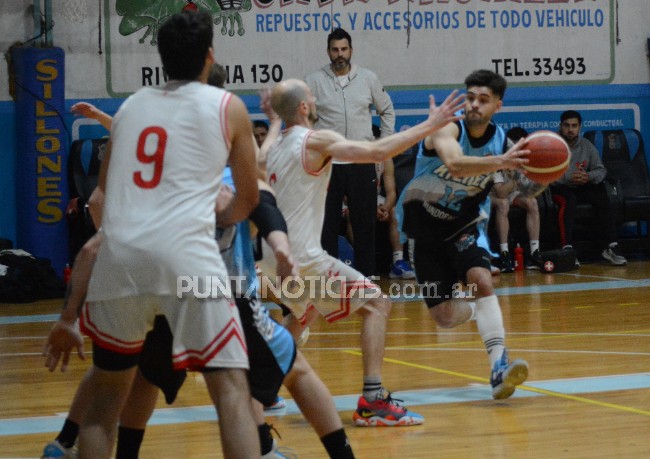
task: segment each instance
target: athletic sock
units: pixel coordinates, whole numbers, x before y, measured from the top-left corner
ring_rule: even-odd
[[[476,299],[476,317],[477,327],[487,350],[491,366],[500,359],[505,348],[505,331],[503,325],[503,319],[498,299],[496,295],[489,296]]]
[[[263,423],[265,424],[258,425],[258,432],[261,448],[261,454],[262,456],[270,452],[273,448],[273,437],[271,433],[272,426],[267,423]]]
[[[369,376],[365,377],[364,376],[363,395],[365,399],[370,402],[374,401],[381,390],[381,377],[377,376]]]
[[[398,261],[403,259],[403,251],[401,250],[396,250],[398,251],[393,251],[392,255],[393,261],[393,263],[396,263]]]
[[[539,240],[531,240],[530,243],[530,252],[533,253],[537,250],[539,250],[540,244]]]
[[[509,248],[508,243],[501,243],[500,246],[500,251],[503,252],[509,252]]]
[[[137,429],[119,426],[118,431],[117,449],[115,459],[138,459],[139,451],[144,437],[145,429]]]
[[[343,428],[339,429],[322,437],[321,440],[328,454],[331,459],[354,459],[354,455],[348,438]]]
[[[67,417],[59,434],[56,439],[63,447],[67,448],[71,448],[75,443],[78,436],[79,430],[79,424],[73,421],[68,418]]]

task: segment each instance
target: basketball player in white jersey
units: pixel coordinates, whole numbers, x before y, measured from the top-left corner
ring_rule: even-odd
[[[248,357],[237,309],[225,291],[210,291],[210,280],[214,277],[227,286],[226,270],[215,240],[215,203],[226,161],[230,163],[238,191],[221,223],[227,225],[245,218],[258,202],[253,139],[247,110],[239,98],[222,90],[203,84],[214,61],[212,46],[212,21],[207,13],[184,12],[171,17],[158,31],[158,49],[170,81],[163,89],[145,88],[137,92],[124,103],[113,120],[110,146],[103,162],[98,187],[105,195],[101,229],[104,239],[91,277],[87,298],[89,302],[82,311],[81,329],[93,339],[93,367],[89,376],[93,397],[80,427],[79,450],[80,458],[109,458],[114,440],[116,423],[132,382],[145,334],[150,329],[157,314],[166,317],[173,335],[172,357],[175,369],[190,368],[202,371],[212,399],[218,409],[223,453],[228,458],[260,457],[259,441],[250,406],[250,393],[247,380]],[[183,294],[178,292],[178,280],[181,275],[199,279],[199,288]]]
[[[336,132],[328,130],[315,131],[311,129],[317,117],[315,98],[305,83],[299,80],[288,80],[278,84],[269,96],[268,92],[262,94],[262,106],[271,120],[279,116],[285,124],[285,129],[268,150],[267,177],[276,194],[278,205],[286,220],[293,254],[303,280],[314,275],[336,291],[320,295],[321,288],[315,289],[317,298],[304,298],[304,302],[282,298],[304,324],[316,310],[330,323],[345,318],[357,311],[363,318],[361,345],[363,355],[364,389],[353,418],[358,426],[416,425],[423,423],[423,417],[399,405],[382,387],[381,372],[387,322],[391,307],[390,299],[381,293],[380,288],[353,268],[327,254],[321,246],[320,237],[323,222],[325,198],[333,159],[355,162],[376,163],[398,154],[448,122],[459,118],[453,114],[462,107],[463,96],[452,93],[439,108],[431,97],[428,119],[412,128],[376,141],[349,141]],[[272,273],[272,259],[266,257],[261,267]]]

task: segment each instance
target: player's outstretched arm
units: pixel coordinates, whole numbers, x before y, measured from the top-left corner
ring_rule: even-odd
[[[427,136],[453,122],[464,117],[456,113],[463,107],[465,95],[460,95],[455,89],[440,106],[436,106],[434,97],[429,95],[429,114],[426,120],[410,128],[372,142],[347,140],[341,137],[335,141],[319,135],[322,131],[318,131],[310,137],[308,148],[313,148],[322,154],[342,161],[361,162],[365,163],[372,162],[380,162],[390,158],[402,152]]]
[[[425,144],[428,149],[435,149],[436,153],[447,167],[451,175],[456,178],[481,175],[500,170],[507,169],[521,169],[524,164],[528,163],[526,156],[530,151],[521,149],[524,142],[523,140],[518,142],[505,154],[479,157],[475,156],[465,156],[461,148],[456,139],[458,135],[458,127],[455,125],[450,125],[439,132],[428,138]]]
[[[110,131],[112,124],[112,117],[104,112],[93,105],[85,102],[80,102],[75,104],[71,107],[71,111],[73,114],[96,120],[105,128]]]

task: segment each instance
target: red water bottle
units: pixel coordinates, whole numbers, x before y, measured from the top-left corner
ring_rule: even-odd
[[[514,270],[517,271],[522,271],[524,268],[524,254],[523,247],[522,249],[518,243],[514,251]]]
[[[66,264],[63,271],[63,278],[65,285],[69,285],[68,284],[70,280],[72,270],[69,264]]]

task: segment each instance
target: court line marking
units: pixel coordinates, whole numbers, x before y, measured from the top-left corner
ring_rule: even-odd
[[[566,284],[544,285],[537,285],[522,287],[508,287],[496,288],[495,292],[497,296],[513,296],[517,295],[570,292],[596,290],[605,290],[629,288],[650,287],[650,279],[642,279],[636,280],[599,277],[597,278],[614,279],[605,281],[595,282],[585,282]],[[37,315],[11,316],[0,317],[0,325],[10,325],[24,323],[53,322],[58,319],[59,314],[39,314]],[[391,301],[406,303],[420,301],[424,301],[419,295],[412,298],[404,298],[391,296]],[[279,307],[273,303],[263,303],[270,309],[278,309]],[[597,277],[597,276],[575,275],[571,275],[574,277]]]
[[[644,415],[650,417],[650,411],[641,410],[632,407],[599,401],[591,399],[549,390],[535,388],[531,385],[521,385],[516,388],[526,391],[554,397],[602,407]],[[384,357],[383,361],[409,367],[437,373],[444,374],[483,383],[489,383],[489,379],[464,373],[447,370],[391,358]],[[357,351],[343,351],[346,353],[362,357],[362,353]]]
[[[473,380],[470,384],[462,387],[447,387],[393,392],[394,397],[403,400],[408,407],[431,405],[472,403],[472,402],[501,404],[524,398],[550,396],[599,406],[604,408],[622,410],[633,414],[650,415],[647,411],[589,399],[575,395],[582,393],[598,393],[618,391],[645,390],[650,389],[650,373],[640,373],[608,376],[530,381],[508,400],[492,400],[490,385],[485,383],[486,379],[451,371],[412,364],[412,366]],[[56,413],[51,415],[22,418],[12,418],[0,419],[0,437],[7,436],[58,432],[67,413]],[[212,404],[199,406],[156,409],[148,426],[178,424],[207,421],[212,422],[218,418]],[[356,409],[359,394],[333,396],[336,408],[340,412],[350,412]],[[286,399],[287,407],[267,413],[268,417],[295,415],[302,416],[293,399]]]

